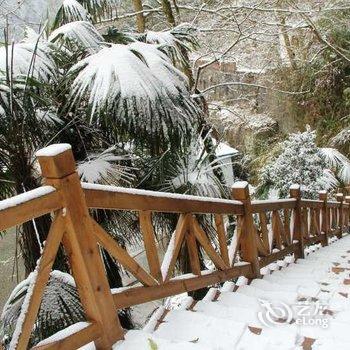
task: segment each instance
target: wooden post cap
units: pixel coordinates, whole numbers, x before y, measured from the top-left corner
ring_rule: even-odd
[[[323,201],[326,201],[327,199],[327,195],[328,197],[327,191],[319,191],[319,199]]]
[[[37,157],[41,168],[42,176],[49,179],[59,179],[74,173],[76,168],[75,161],[71,148],[71,145],[67,144],[53,144],[36,152]]]
[[[346,203],[350,203],[350,196],[346,196],[345,199]]]
[[[336,196],[336,200],[339,202],[343,202],[344,198],[344,195],[341,193],[337,193]]]
[[[300,185],[298,184],[294,184],[290,186],[290,197],[295,198],[299,198],[301,196],[301,192]]]
[[[239,182],[235,182],[231,188],[231,193],[233,198],[237,200],[245,200],[249,198],[250,197],[249,190],[249,186],[248,182],[244,181],[237,181]]]

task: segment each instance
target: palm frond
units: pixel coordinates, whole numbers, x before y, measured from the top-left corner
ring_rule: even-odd
[[[13,79],[27,77],[33,77],[39,81],[46,82],[55,77],[57,73],[57,69],[54,57],[54,50],[48,42],[39,38],[34,38],[32,36],[22,41],[22,42],[6,46],[0,47],[0,71],[4,76],[6,71],[11,73]]]
[[[93,183],[97,183],[113,185],[131,185],[135,177],[133,171],[134,169],[127,165],[123,165],[123,161],[131,159],[128,155],[118,155],[115,151],[115,147],[111,147],[99,154],[93,153],[89,153],[88,159],[79,163],[77,169],[82,181]]]
[[[65,24],[53,31],[49,37],[49,41],[54,42],[61,45],[65,45],[69,49],[79,49],[85,51],[89,53],[97,53],[101,48],[101,43],[105,41],[102,37],[91,23],[86,21],[76,21]]]
[[[336,169],[338,175],[341,180],[345,183],[349,183],[350,181],[350,160],[344,155],[334,148],[328,148],[330,147],[326,148],[320,148],[320,150],[322,154],[325,158],[326,163],[332,168]]]
[[[339,132],[336,136],[333,137],[331,141],[331,145],[336,146],[341,146],[345,144],[350,143],[350,127],[348,127]]]
[[[74,0],[63,0],[62,4],[57,13],[53,25],[53,29],[57,28],[67,23],[78,21],[90,21],[90,16],[88,12],[78,1]]]
[[[212,164],[209,159],[209,155],[205,151],[203,140],[200,138],[196,138],[190,145],[187,152],[183,153],[177,153],[174,158],[172,163],[169,164],[164,182],[161,186],[161,191],[212,197],[221,197],[227,191],[215,175],[213,171],[213,165],[221,168],[226,164]]]
[[[71,104],[79,104],[86,100],[91,110],[91,121],[96,120],[96,115],[102,114],[109,111],[114,117],[115,124],[135,133],[152,136],[158,132],[165,136],[174,132],[183,133],[195,120],[198,115],[199,111],[181,81],[181,75],[176,69],[171,67],[168,62],[161,53],[151,47],[144,51],[138,46],[113,44],[80,61],[71,68],[69,74],[74,77],[71,92]],[[166,81],[161,79],[167,77]]]
[[[98,21],[98,19],[103,18],[111,14],[111,12],[117,7],[115,6],[119,4],[120,0],[79,0],[79,1],[89,13],[93,17],[94,21]]]
[[[146,33],[145,38],[146,43],[154,44],[158,44],[168,55],[172,60],[175,65],[179,66],[184,67],[188,65],[188,54],[196,48],[198,47],[198,42],[194,35],[194,29],[190,26],[184,23],[170,30],[161,32],[149,31]]]

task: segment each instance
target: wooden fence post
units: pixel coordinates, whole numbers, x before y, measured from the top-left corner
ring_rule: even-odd
[[[252,278],[260,277],[260,268],[258,256],[257,241],[257,231],[254,222],[251,207],[251,201],[249,191],[249,186],[247,182],[243,181],[234,184],[232,188],[232,199],[238,200],[242,202],[244,206],[244,213],[242,223],[242,231],[240,240],[242,256],[243,260],[251,263],[253,275]]]
[[[344,227],[344,205],[343,207],[344,199],[344,195],[341,193],[337,193],[336,196],[336,200],[341,203],[338,209],[338,223],[337,221],[339,231],[338,236],[340,239],[342,236],[342,235]]]
[[[296,258],[304,258],[304,236],[302,219],[301,200],[301,195],[300,186],[298,185],[292,185],[290,188],[290,197],[296,199],[296,205],[294,211],[293,234],[293,240],[298,240],[299,244],[299,252],[296,253]]]
[[[88,321],[98,323],[102,329],[102,336],[95,341],[97,349],[111,349],[113,344],[118,340],[123,338],[123,330],[120,325],[119,320],[102,261],[96,239],[93,233],[92,221],[89,214],[79,176],[76,171],[75,161],[70,145],[66,144],[53,145],[36,152],[41,167],[42,175],[45,179],[46,184],[54,186],[61,193],[65,215],[65,231],[63,239],[63,243],[66,250],[82,304]]]
[[[324,245],[328,245],[328,238],[330,230],[329,216],[328,213],[327,204],[328,198],[327,191],[319,191],[319,200],[323,201],[322,210],[321,228],[321,232],[324,232],[325,236],[325,240]]]
[[[345,201],[348,205],[348,207],[346,211],[345,212],[345,224],[348,231],[349,231],[350,223],[350,196],[346,196],[345,199]]]

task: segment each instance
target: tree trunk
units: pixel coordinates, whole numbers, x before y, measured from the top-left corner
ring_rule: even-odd
[[[133,5],[135,12],[141,12],[136,15],[136,20],[137,30],[140,34],[141,33],[145,32],[145,26],[146,28],[145,22],[145,18],[143,12],[142,13],[143,9],[142,0],[133,0]]]
[[[171,6],[171,4],[169,0],[161,0],[162,6],[163,11],[167,19],[167,21],[171,27],[175,27],[176,23],[175,24],[175,20]]]

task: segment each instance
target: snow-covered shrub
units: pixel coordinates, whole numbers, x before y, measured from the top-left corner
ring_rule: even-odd
[[[315,141],[316,136],[316,132],[309,130],[289,135],[288,139],[281,144],[281,150],[280,154],[263,168],[260,175],[260,184],[258,194],[267,196],[270,190],[277,190],[279,196],[286,197],[289,195],[289,189],[292,184],[300,184],[304,197],[315,198],[319,190],[329,190],[336,187],[338,183],[337,177],[344,181],[349,179],[350,162],[346,157],[336,150],[329,148],[318,148]]]
[[[30,340],[30,346],[34,345],[40,341],[52,335],[58,331],[72,324],[85,320],[84,312],[79,299],[74,280],[71,275],[58,271],[51,271],[50,278],[45,290],[38,314],[37,320],[33,329]],[[26,311],[21,309],[25,307],[25,298],[28,290],[33,282],[35,272],[28,276],[28,278],[18,284],[11,294],[4,307],[1,316],[1,324],[0,335],[6,350],[8,348],[14,333],[17,323]]]

